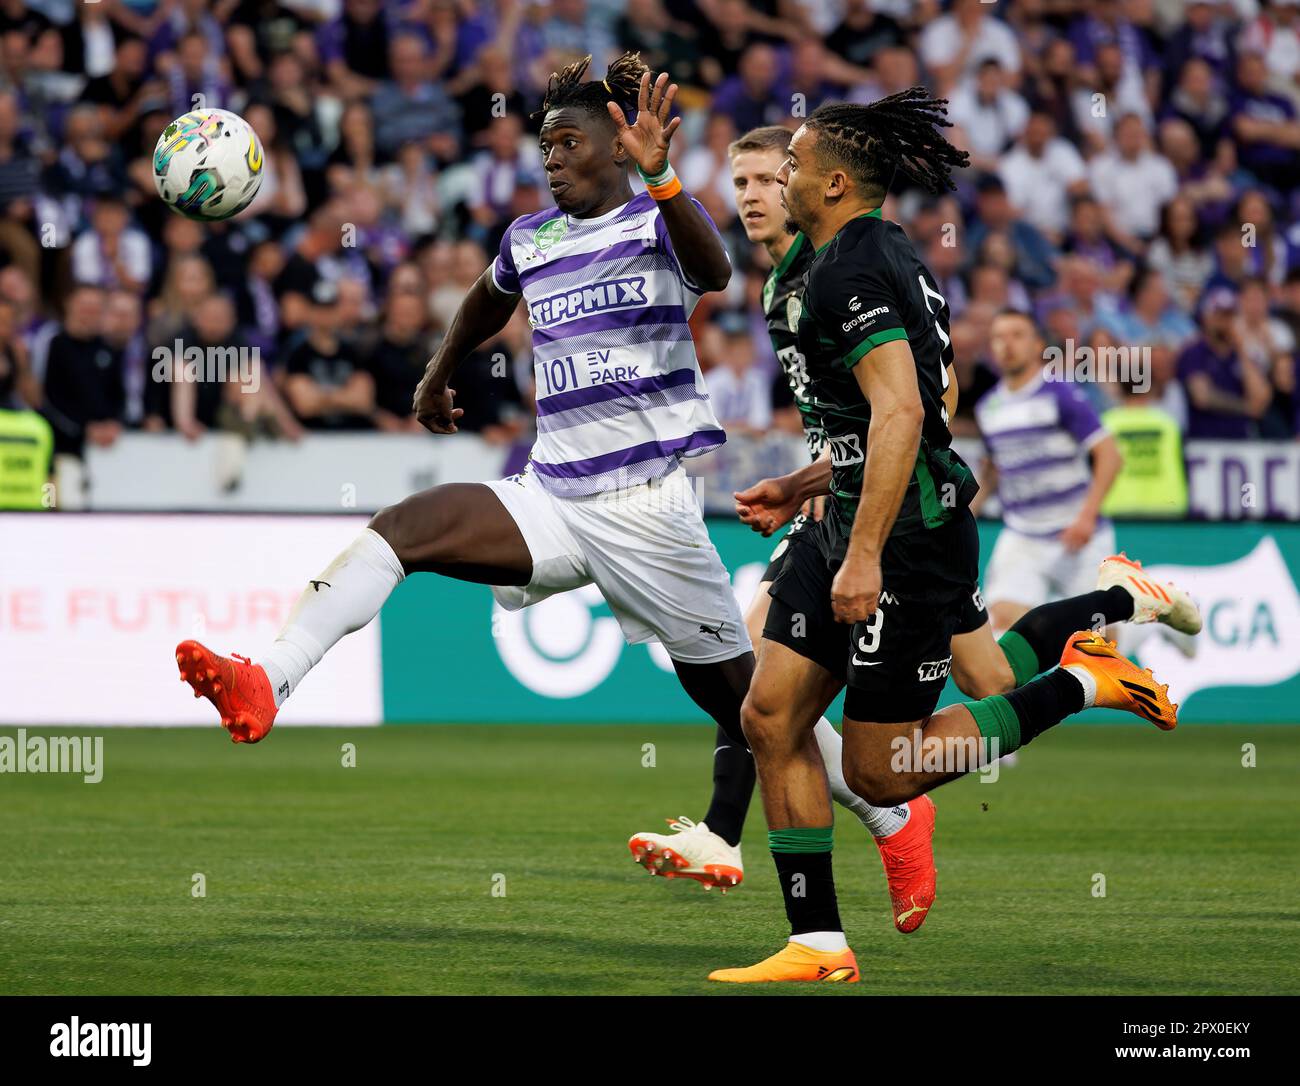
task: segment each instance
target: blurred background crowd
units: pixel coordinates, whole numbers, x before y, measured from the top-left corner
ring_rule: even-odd
[[[1300,300],[1300,0],[1015,0],[215,0],[0,0],[0,407],[38,410],[51,422],[57,451],[76,455],[88,444],[111,445],[125,429],[175,430],[193,439],[214,428],[294,441],[311,430],[417,431],[410,397],[429,355],[512,219],[550,205],[531,114],[552,71],[590,52],[597,79],[610,58],[629,48],[681,85],[677,103],[685,120],[671,151],[679,175],[724,232],[737,270],[727,291],[703,299],[691,323],[720,418],[732,434],[800,429],[765,333],[759,305],[767,258],[744,238],[731,190],[728,144],[754,125],[798,123],[826,99],[869,101],[920,82],[950,100],[951,138],[972,156],[949,196],[895,192],[885,213],[906,227],[947,296],[963,406],[953,428],[971,434],[973,402],[998,379],[988,351],[991,316],[1007,306],[1033,311],[1056,346],[1150,348],[1150,405],[1170,416],[1187,437],[1295,439],[1297,432],[1296,358]],[[266,178],[251,210],[231,223],[200,225],[170,213],[155,196],[149,158],[162,127],[195,104],[228,108],[248,118],[266,146]],[[526,444],[531,436],[529,331],[524,312],[467,363],[456,383],[465,428],[497,443]],[[235,395],[237,381],[159,382],[153,350],[177,343],[255,348],[264,370],[257,395]],[[1085,387],[1103,409],[1124,391],[1103,381]]]

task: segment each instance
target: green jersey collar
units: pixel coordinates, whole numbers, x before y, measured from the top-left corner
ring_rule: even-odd
[[[797,232],[794,237],[792,243],[772,273],[779,278],[787,270],[806,240],[806,235],[802,232]]]
[[[883,218],[882,213],[882,208],[878,207],[854,217],[849,223],[859,218],[867,217],[874,218],[879,220]],[[814,255],[820,254],[834,239],[840,231],[837,231],[835,235],[821,246],[816,249]],[[848,225],[848,221],[839,229],[841,230]]]

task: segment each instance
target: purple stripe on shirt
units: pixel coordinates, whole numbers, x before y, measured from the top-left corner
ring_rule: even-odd
[[[1086,490],[1090,484],[1089,480],[1078,484],[1066,490],[1036,495],[1030,498],[1018,501],[1004,501],[1002,504],[1004,512],[1016,512],[1026,509],[1050,504],[1064,500]]]
[[[1010,466],[997,468],[999,475],[1011,475],[1024,472],[1043,469],[1047,467],[1074,464],[1083,465],[1078,453],[1065,455],[1039,458]]]
[[[1049,423],[991,432],[981,428],[981,435],[988,444],[1006,438],[1013,438],[1055,432],[1068,432],[1057,422]]]
[[[1024,528],[1005,525],[1004,530],[1013,534],[1036,539],[1053,539],[1059,537],[1065,526],[1042,530],[1029,530]],[[1109,518],[1098,516],[1097,521],[1097,531],[1112,527],[1113,523]]]
[[[663,442],[652,441],[588,458],[555,464],[541,462],[534,459],[532,463],[539,472],[546,475],[565,478],[577,478],[614,470],[643,461],[675,455],[683,455],[700,448],[716,446],[725,442],[725,433],[721,430],[702,430],[685,437]]]
[[[537,413],[539,417],[565,410],[623,396],[631,396],[695,383],[695,372],[694,365],[664,374],[627,381],[603,383],[542,398],[537,400]]]
[[[629,241],[621,242],[596,251],[558,258],[545,264],[538,264],[519,273],[520,282],[530,282],[586,268],[598,263],[640,257],[654,250],[642,240],[635,239]]]
[[[636,346],[652,343],[694,342],[689,325],[685,323],[666,324],[639,326]],[[582,334],[564,336],[552,341],[547,346],[553,349],[559,347],[559,351],[553,350],[548,353],[537,352],[534,356],[534,362],[543,363],[565,357],[572,348],[564,346],[573,340],[582,338]]]
[[[679,324],[687,328],[687,318],[682,305],[663,305],[613,310],[533,330],[533,347],[598,331],[629,330],[634,327],[650,324]]]

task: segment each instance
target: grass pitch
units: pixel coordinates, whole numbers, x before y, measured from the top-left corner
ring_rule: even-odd
[[[627,836],[679,813],[701,818],[708,795],[713,727],[434,727],[279,729],[260,747],[235,747],[217,730],[104,730],[104,781],[52,775],[0,776],[0,991],[6,994],[373,993],[737,993],[703,978],[714,967],[748,964],[778,949],[786,930],[757,798],[745,833],[746,882],[726,898],[689,882],[649,878],[629,857]],[[835,862],[842,913],[864,977],[857,986],[754,986],[751,993],[1300,993],[1300,727],[1186,727],[1169,736],[1146,727],[1065,727],[1039,738],[994,785],[970,779],[937,790],[939,899],[922,930],[904,938],[893,931],[877,853],[856,821],[838,812]],[[1242,767],[1242,744],[1255,743],[1257,768]],[[344,768],[341,747],[356,744],[356,768]],[[655,743],[655,767],[642,767],[645,743]],[[195,874],[205,877],[206,897],[192,896]]]

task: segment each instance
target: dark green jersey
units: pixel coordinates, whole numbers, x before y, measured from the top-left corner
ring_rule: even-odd
[[[813,459],[820,456],[825,446],[825,435],[822,425],[819,405],[812,395],[805,359],[798,346],[798,329],[805,274],[813,256],[812,245],[801,231],[795,235],[789,248],[779,264],[769,273],[763,289],[762,301],[771,343],[801,417],[805,439]]]
[[[815,252],[807,273],[798,341],[831,450],[832,468],[831,535],[841,555],[861,498],[871,410],[853,370],[877,345],[907,339],[914,357],[924,416],[917,460],[891,534],[897,536],[944,524],[969,503],[977,488],[971,471],[950,447],[951,436],[942,400],[952,359],[947,304],[900,226],[882,220],[878,209],[849,221],[827,244]]]

